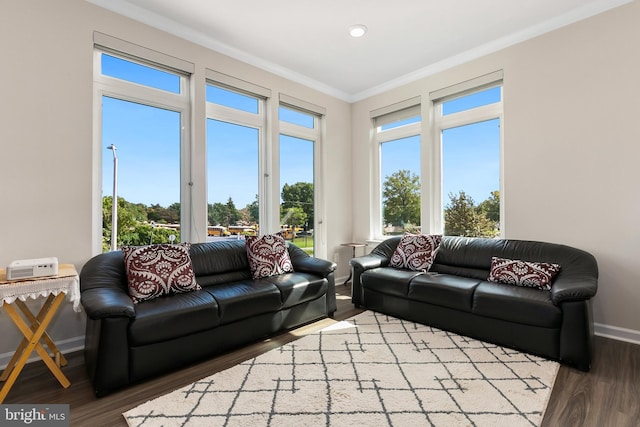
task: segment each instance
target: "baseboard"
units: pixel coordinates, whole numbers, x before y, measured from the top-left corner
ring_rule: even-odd
[[[64,340],[54,342],[62,354],[65,354],[84,349],[84,336],[78,336],[80,337],[75,337]],[[3,370],[8,364],[14,353],[11,352],[0,354],[0,370]],[[28,363],[42,359],[34,351],[31,356],[28,360]]]
[[[594,334],[598,336],[604,337],[627,342],[635,344],[640,344],[640,331],[619,327],[597,323],[594,323]]]

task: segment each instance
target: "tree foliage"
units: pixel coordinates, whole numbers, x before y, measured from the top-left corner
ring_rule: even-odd
[[[231,197],[229,197],[226,204],[218,202],[208,205],[208,221],[210,225],[218,225],[225,226],[234,225],[243,217],[236,207]]]
[[[484,212],[485,216],[490,220],[498,224],[500,220],[500,194],[498,190],[492,191],[490,197],[482,202],[478,205],[478,209]]]
[[[390,224],[398,226],[403,226],[407,224],[420,224],[420,181],[417,175],[408,170],[399,170],[386,178],[383,184],[382,192],[383,212],[383,219],[386,224]]]
[[[299,222],[295,225],[303,226],[307,223],[310,228],[313,228],[314,220],[314,191],[312,183],[304,182],[298,182],[292,185],[284,184],[281,194],[281,197],[283,201],[281,207],[281,220],[288,213],[290,209],[300,209],[305,216],[304,220],[301,220],[302,217],[297,213],[295,214]],[[293,225],[291,221],[287,219],[286,224]]]
[[[281,207],[281,224],[286,224],[292,226],[304,226],[307,222],[308,218],[307,215],[302,208],[298,207],[293,207],[287,208]]]
[[[180,222],[180,203],[172,203],[169,207],[165,208],[157,204],[152,204],[147,210],[147,217],[149,221],[153,221],[157,223],[161,223],[172,224]]]
[[[247,205],[245,209],[247,210],[248,216],[248,220],[250,223],[255,224],[259,223],[259,199],[257,193],[255,199],[252,203],[251,203]]]
[[[445,234],[453,236],[484,237],[496,237],[499,233],[499,193],[496,191],[492,192],[492,196],[477,206],[472,197],[468,196],[464,191],[460,191],[457,195],[452,193],[449,194],[450,203],[445,206],[444,214],[445,226]],[[497,199],[497,220],[492,220],[488,215],[488,209],[496,210],[495,203]]]
[[[118,224],[117,248],[123,245],[143,245],[155,243],[171,243],[170,236],[175,236],[175,241],[180,241],[180,232],[176,229],[163,228],[161,223],[155,224],[149,219],[148,215],[151,208],[143,204],[134,204],[127,201],[124,198],[118,197]],[[102,245],[103,251],[109,251],[111,246],[112,226],[112,206],[113,198],[110,196],[105,196],[102,203],[103,215],[103,232]],[[175,209],[177,205],[178,219],[179,221],[179,203],[171,206]],[[161,207],[156,207],[154,211],[160,211]]]

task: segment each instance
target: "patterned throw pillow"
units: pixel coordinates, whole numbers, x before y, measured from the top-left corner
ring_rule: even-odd
[[[487,280],[492,282],[517,285],[518,286],[537,288],[541,290],[550,290],[553,278],[557,275],[561,268],[558,264],[507,259],[496,257],[492,257],[490,274]]]
[[[292,263],[286,246],[286,242],[283,237],[278,234],[270,234],[272,235],[254,236],[246,236],[246,250],[253,279],[258,279],[290,272],[294,272]]]
[[[189,253],[190,243],[180,244],[160,244],[145,246],[122,246],[128,282],[129,294],[135,303],[153,299],[163,295],[188,292],[202,289],[196,282]]]
[[[435,258],[436,253],[442,239],[442,235],[436,235],[414,234],[407,233],[401,239],[391,258],[389,266],[392,267],[427,272],[433,263]]]

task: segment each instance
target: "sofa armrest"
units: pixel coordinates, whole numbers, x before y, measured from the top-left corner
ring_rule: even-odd
[[[119,250],[100,254],[87,261],[83,267],[80,274],[81,302],[86,313],[91,319],[99,319],[122,316],[131,318],[135,316],[134,304],[128,293],[127,280],[123,257]]]
[[[352,269],[352,287],[351,291],[352,297],[352,302],[357,308],[362,304],[362,295],[361,276],[365,271],[376,268],[388,266],[390,260],[386,256],[375,253],[371,253],[371,254],[359,257],[353,258],[349,261]]]
[[[293,265],[294,271],[303,272],[318,275],[326,279],[328,286],[326,297],[327,305],[327,315],[333,318],[333,314],[337,309],[334,273],[337,267],[336,263],[326,260],[310,256],[300,248],[293,244],[287,243],[288,251]]]
[[[370,269],[388,265],[389,259],[378,255],[371,254],[363,256],[350,259],[350,265],[355,269],[357,269],[362,272]]]
[[[597,277],[583,276],[579,277],[558,278],[552,285],[551,290],[551,297],[552,301],[556,306],[563,302],[587,300],[595,296],[597,289]]]
[[[81,299],[82,304],[87,316],[93,319],[100,319],[108,317],[118,317],[122,316],[131,318],[135,317],[135,310],[133,300],[124,292],[116,288],[106,288],[96,288],[88,289],[82,292]]]
[[[288,249],[294,270],[295,271],[305,272],[319,275],[326,278],[337,269],[336,263],[326,260],[310,256],[301,249],[294,245],[289,244]]]

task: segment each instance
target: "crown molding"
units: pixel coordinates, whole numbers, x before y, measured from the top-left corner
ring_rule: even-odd
[[[158,14],[129,3],[124,0],[85,0],[87,2],[173,35],[261,69],[276,75],[290,80],[347,102],[351,95],[343,91],[282,66],[230,46],[199,31],[194,30],[182,24]]]
[[[350,97],[350,102],[356,102],[385,92],[415,81],[482,57],[544,34],[626,4],[636,0],[602,0],[573,10],[567,13],[499,39],[450,57],[443,60],[366,90],[355,94]]]
[[[349,93],[267,60],[237,49],[182,24],[123,0],[85,0],[90,3],[215,51],[240,61],[347,102],[352,103],[374,96],[487,55],[560,28],[596,15],[636,0],[601,0],[583,6],[534,26],[526,28],[520,31],[450,57],[433,64],[357,93]]]

